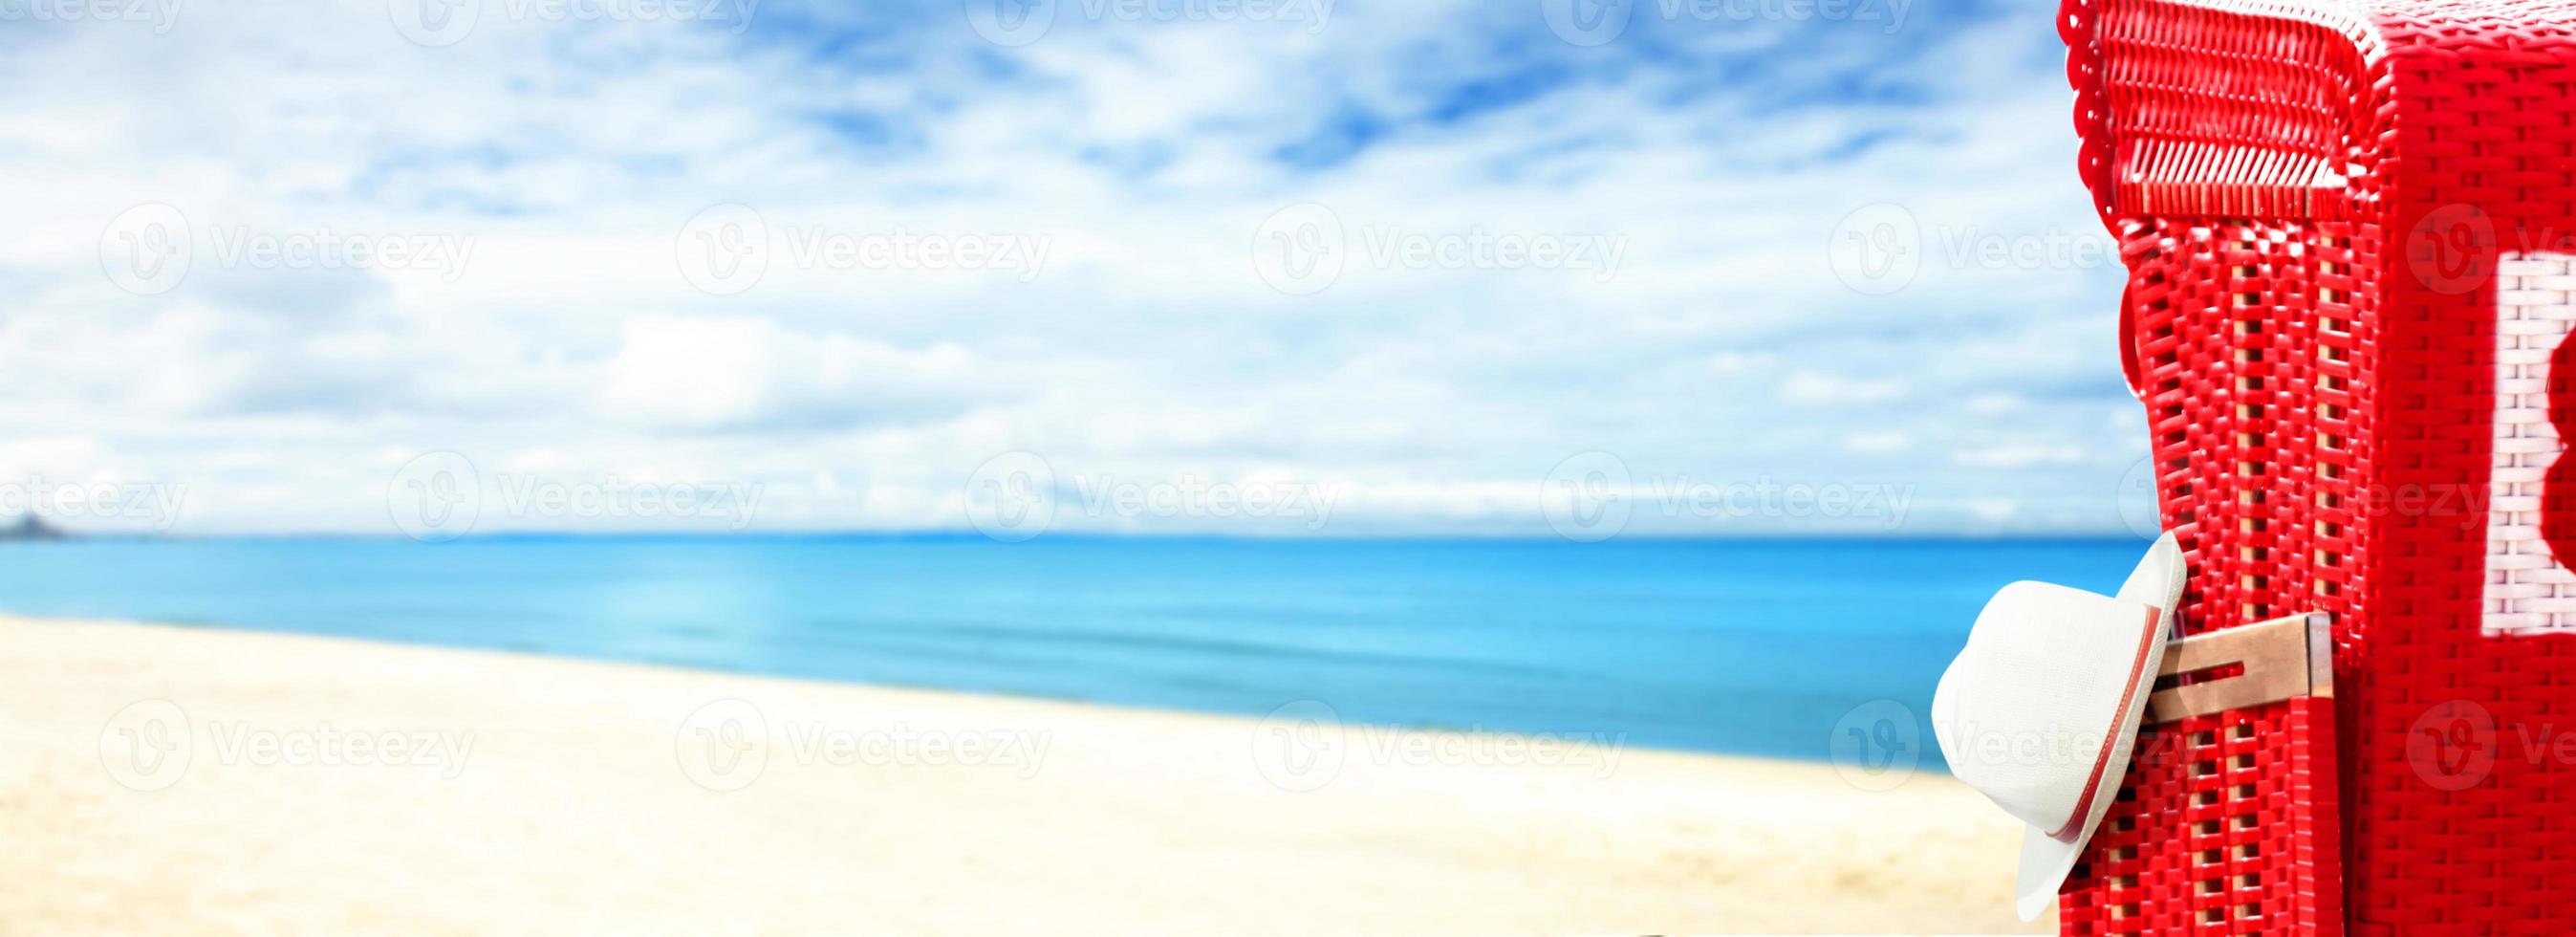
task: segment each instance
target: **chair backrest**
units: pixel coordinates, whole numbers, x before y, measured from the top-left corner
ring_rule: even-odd
[[[2576,545],[2576,462],[2561,468],[2561,425],[2576,431],[2576,376],[2553,371],[2576,317],[2576,6],[2560,3],[2068,0],[2062,11],[2085,180],[2130,269],[2123,319],[2149,421],[2163,517],[2194,559],[2183,627],[2194,634],[2314,609],[2334,615],[2337,696],[2217,714],[2163,728],[2143,744],[2125,796],[2060,905],[2069,933],[2148,933],[2189,927],[2278,933],[2576,932],[2576,904],[2558,871],[2576,861],[2576,575],[2550,544]]]

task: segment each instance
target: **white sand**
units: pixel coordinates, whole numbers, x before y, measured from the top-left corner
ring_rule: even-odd
[[[1498,737],[1408,733],[809,682],[335,640],[123,624],[0,619],[0,933],[1180,933],[2048,932],[2012,920],[2007,903],[2017,831],[2001,813],[1945,776],[1921,773],[1890,792],[1863,792],[1825,765],[1570,746],[1518,748]],[[387,740],[412,748],[388,765]]]

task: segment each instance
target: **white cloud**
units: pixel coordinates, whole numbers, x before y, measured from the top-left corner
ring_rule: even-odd
[[[626,322],[618,351],[601,367],[598,401],[604,415],[653,428],[683,430],[831,429],[873,419],[949,415],[992,395],[995,371],[956,344],[942,343],[912,350],[843,335],[794,334],[770,320],[741,317],[705,318],[651,317]]]
[[[1570,451],[1614,451],[1636,474],[1921,485],[1927,527],[2036,522],[1967,508],[1981,496],[2081,505],[2115,488],[2117,453],[2139,434],[2101,418],[2119,397],[2108,332],[2116,271],[1952,264],[1936,235],[1970,226],[2015,236],[2091,226],[2071,159],[2063,101],[2039,6],[2016,12],[1920,9],[1897,36],[1837,23],[1640,23],[1611,47],[1557,43],[1533,7],[1459,2],[1337,7],[1321,34],[1282,24],[1065,22],[1027,48],[989,46],[950,8],[800,6],[771,0],[749,34],[641,23],[482,20],[453,47],[413,46],[375,5],[188,7],[168,36],[100,24],[0,38],[0,173],[43,183],[0,188],[1,420],[56,447],[48,472],[138,472],[191,483],[190,530],[384,530],[383,478],[416,453],[449,449],[515,471],[763,481],[774,490],[760,527],[959,527],[958,488],[997,452],[1040,450],[1066,473],[1345,481],[1336,530],[1546,533],[1526,494]],[[201,242],[185,279],[168,292],[136,297],[101,276],[102,226],[146,200],[180,206],[195,231],[473,238],[460,269],[328,268],[217,262]],[[1047,240],[1038,275],[947,266],[797,264],[772,230],[763,276],[735,296],[701,293],[675,262],[682,223],[726,201],[754,206],[769,224],[868,238],[904,231]],[[1903,204],[1922,227],[1924,266],[1902,291],[1878,297],[1847,288],[1824,250],[1840,218],[1870,201]],[[1295,201],[1328,205],[1345,238],[1328,287],[1305,297],[1275,291],[1253,262],[1254,232]],[[1495,235],[1622,242],[1613,276],[1372,251],[1374,240]],[[1639,531],[1708,532],[1706,523],[1645,512]]]
[[[1891,378],[1856,377],[1807,371],[1790,374],[1780,387],[1780,399],[1790,403],[1829,406],[1849,406],[1881,403],[1895,399],[1907,393],[1905,382]]]
[[[2026,443],[2009,443],[1959,450],[1954,453],[1954,460],[1961,465],[1985,468],[2022,468],[2047,465],[2074,465],[2086,461],[2088,454],[2084,448],[2073,444]]]
[[[1900,431],[1884,431],[1854,434],[1846,438],[1846,447],[1854,452],[1869,454],[1880,454],[1900,451],[1912,446],[1912,434]]]

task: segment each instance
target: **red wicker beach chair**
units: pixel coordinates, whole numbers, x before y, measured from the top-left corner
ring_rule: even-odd
[[[2309,696],[2193,716],[2148,730],[2118,805],[2060,898],[2065,933],[2576,934],[2576,638],[2576,459],[2559,459],[2576,430],[2576,146],[2576,3],[2068,0],[2061,11],[2086,182],[2127,263],[2125,365],[2148,407],[2162,516],[2193,559],[2181,628],[2198,635],[2312,610],[2332,615],[2333,697]]]

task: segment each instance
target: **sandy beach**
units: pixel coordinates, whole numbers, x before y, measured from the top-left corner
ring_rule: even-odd
[[[1601,740],[1382,731],[1336,723],[1324,703],[1296,704],[1269,719],[1197,715],[207,629],[0,618],[0,932],[17,933],[1180,933],[2050,932],[2011,919],[2008,896],[2018,831],[2002,814],[1944,775],[1917,772],[1890,790],[1863,790],[1826,765],[1631,749]]]

